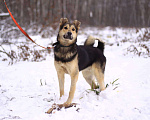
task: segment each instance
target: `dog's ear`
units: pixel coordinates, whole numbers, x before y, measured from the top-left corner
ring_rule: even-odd
[[[68,19],[66,18],[61,18],[60,21],[60,25],[59,30],[61,30],[65,23],[68,23]]]
[[[74,20],[73,24],[75,25],[76,29],[77,33],[80,28],[81,22],[77,21],[79,20]]]

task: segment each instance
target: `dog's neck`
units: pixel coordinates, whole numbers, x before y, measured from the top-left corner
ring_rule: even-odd
[[[56,46],[57,45],[61,47],[70,47],[75,45],[76,43],[76,42],[68,46],[65,46],[59,43],[61,42],[58,41],[52,44],[54,45],[51,46]]]
[[[65,62],[69,62],[74,59],[77,54],[77,45],[78,44],[74,43],[68,46],[64,46],[62,45],[58,42],[57,42],[53,44],[55,46],[54,49],[55,60],[58,61]]]

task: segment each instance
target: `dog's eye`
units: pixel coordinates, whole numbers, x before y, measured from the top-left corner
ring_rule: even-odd
[[[75,28],[73,28],[72,31],[75,31]]]
[[[64,29],[69,29],[66,27],[64,27]]]

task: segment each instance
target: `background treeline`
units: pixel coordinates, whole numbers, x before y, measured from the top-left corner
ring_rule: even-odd
[[[58,22],[61,17],[66,17],[71,20],[77,19],[83,23],[84,25],[101,26],[111,26],[132,27],[149,27],[150,25],[150,0],[6,0],[8,6],[14,16],[21,25],[24,26],[35,23],[35,24],[44,25],[51,25]],[[3,2],[3,0],[1,0],[0,3],[0,13],[7,12],[7,11]],[[0,17],[0,19],[4,19],[4,17]]]

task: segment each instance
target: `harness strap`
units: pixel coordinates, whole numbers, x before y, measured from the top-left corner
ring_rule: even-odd
[[[16,25],[25,36],[38,46],[43,48],[46,49],[52,49],[54,47],[47,47],[47,48],[38,44],[33,40],[32,40],[28,34],[24,31],[14,18],[7,6],[6,1],[4,0],[5,5],[12,19]]]

